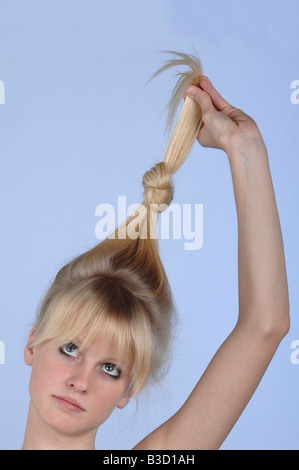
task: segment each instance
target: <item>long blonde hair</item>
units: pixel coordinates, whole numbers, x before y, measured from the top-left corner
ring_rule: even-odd
[[[201,108],[192,98],[186,97],[178,120],[165,152],[163,160],[144,174],[143,181],[144,190],[142,203],[134,214],[130,217],[107,238],[90,250],[77,257],[61,268],[38,308],[33,346],[50,339],[55,339],[61,346],[70,343],[84,333],[85,339],[82,348],[95,339],[99,332],[104,332],[108,342],[114,341],[122,358],[131,355],[132,361],[132,379],[133,395],[137,395],[150,380],[158,381],[166,372],[171,354],[171,343],[172,329],[176,321],[175,309],[170,286],[160,258],[156,229],[159,215],[172,201],[174,192],[172,176],[181,166],[188,156],[195,142],[201,123]],[[201,63],[198,57],[173,51],[163,51],[175,56],[155,73],[150,80],[171,67],[186,66],[189,70],[181,72],[168,105],[167,129],[171,128],[179,105],[189,84],[197,84],[202,71]]]

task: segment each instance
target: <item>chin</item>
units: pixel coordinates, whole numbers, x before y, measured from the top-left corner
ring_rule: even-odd
[[[83,433],[92,428],[87,421],[88,416],[83,416],[83,414],[77,414],[69,412],[66,410],[60,409],[56,406],[50,403],[48,407],[43,404],[39,404],[42,406],[35,406],[40,419],[45,425],[60,434],[67,435],[72,435],[79,434]]]

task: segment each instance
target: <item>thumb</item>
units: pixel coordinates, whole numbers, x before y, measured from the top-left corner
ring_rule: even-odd
[[[216,110],[213,104],[209,95],[203,90],[197,86],[193,85],[190,85],[186,90],[186,95],[193,99],[200,105],[202,112],[202,118],[204,122],[206,122]]]

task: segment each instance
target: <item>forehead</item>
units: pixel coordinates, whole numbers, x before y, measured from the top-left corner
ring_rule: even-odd
[[[126,360],[127,363],[129,357],[131,357],[131,352],[129,348],[127,350],[127,357],[122,357],[117,346],[116,341],[107,339],[103,333],[98,333],[96,337],[92,341],[85,345],[84,349],[91,355],[97,357],[98,355],[102,356],[104,355],[108,358],[114,359],[120,362]],[[77,338],[79,348],[84,344],[84,336]]]

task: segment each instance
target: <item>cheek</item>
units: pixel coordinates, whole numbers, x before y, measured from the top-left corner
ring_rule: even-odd
[[[50,355],[47,355],[47,357],[43,357],[37,358],[34,362],[32,369],[30,381],[30,392],[31,396],[41,397],[45,394],[50,394],[54,392],[59,384],[61,388],[61,383],[63,376],[66,377],[62,370],[57,361],[53,361]]]
[[[125,389],[117,384],[109,383],[101,381],[101,382],[97,384],[97,389],[93,396],[93,401],[92,406],[94,413],[102,422],[107,419],[117,406],[122,397]]]

